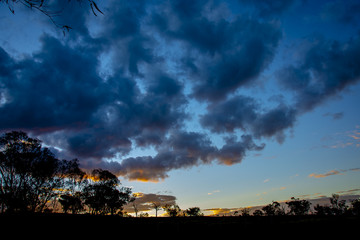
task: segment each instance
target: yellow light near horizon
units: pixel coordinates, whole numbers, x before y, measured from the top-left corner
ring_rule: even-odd
[[[132,194],[134,195],[132,196],[140,198],[144,196],[144,193],[138,192]]]

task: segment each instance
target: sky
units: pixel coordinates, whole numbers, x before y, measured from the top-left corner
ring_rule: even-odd
[[[79,159],[81,167],[86,170],[97,168],[110,170],[119,177],[123,186],[131,187],[140,197],[155,198],[161,196],[177,203],[183,209],[196,206],[202,209],[231,209],[269,204],[273,201],[285,201],[293,197],[314,199],[329,196],[334,193],[356,196],[360,194],[360,69],[360,1],[250,0],[176,0],[172,1],[152,0],[116,1],[96,1],[101,12],[93,12],[85,0],[81,5],[75,1],[47,1],[46,9],[56,14],[53,19],[57,24],[71,26],[71,31],[64,31],[39,11],[15,3],[12,7],[14,15],[4,3],[0,3],[0,131],[22,130],[39,139],[61,159]]]

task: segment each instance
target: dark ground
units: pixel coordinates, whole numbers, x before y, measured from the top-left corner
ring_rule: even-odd
[[[131,218],[124,218],[117,216],[109,216],[50,214],[30,215],[0,215],[0,225],[2,236],[9,234],[13,237],[19,236],[34,237],[39,236],[49,238],[60,237],[89,238],[93,239],[100,238],[122,238],[125,236],[132,236],[137,239],[140,236],[164,236],[171,238],[209,235],[220,237],[228,236],[234,238],[234,236],[241,236],[245,238],[275,236],[288,239],[295,238],[306,238],[325,237],[338,238],[358,236],[360,228],[360,217],[356,216],[271,216],[256,217],[252,216],[246,217],[183,217],[171,218],[167,217]]]

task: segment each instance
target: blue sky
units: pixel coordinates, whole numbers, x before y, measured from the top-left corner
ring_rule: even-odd
[[[266,1],[231,0],[171,1],[106,1],[97,3],[104,14],[94,16],[88,4],[47,1],[47,9],[63,9],[60,15],[53,18],[57,23],[71,26],[73,30],[65,33],[36,9],[30,10],[19,4],[14,5],[15,15],[3,3],[0,9],[0,98],[0,131],[22,130],[40,139],[60,158],[78,158],[84,169],[103,168],[113,171],[125,186],[132,186],[134,192],[174,196],[182,209],[197,206],[203,209],[218,208],[234,208],[267,204],[273,201],[283,201],[295,197],[317,198],[335,193],[346,195],[360,195],[360,113],[357,106],[360,101],[360,1]]]

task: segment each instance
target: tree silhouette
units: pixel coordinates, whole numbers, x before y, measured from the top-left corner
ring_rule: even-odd
[[[253,216],[263,216],[264,215],[263,211],[259,210],[261,209],[257,209],[253,212]]]
[[[337,194],[333,194],[331,198],[330,199],[331,207],[334,215],[341,215],[345,213],[347,209],[346,205],[346,200],[339,200],[339,197],[341,197]]]
[[[241,216],[250,216],[250,212],[249,208],[245,208],[241,209]]]
[[[297,198],[292,197],[291,200],[292,201],[286,202],[286,203],[290,209],[289,214],[298,215],[303,215],[307,214],[310,209],[310,207],[311,203],[309,201],[305,200],[301,200]]]
[[[151,204],[153,208],[155,211],[155,215],[157,218],[158,214],[158,210],[162,209],[161,208],[161,206],[159,202],[152,202]]]
[[[265,206],[261,209],[264,211],[265,215],[269,216],[280,215],[284,215],[285,213],[285,211],[280,207],[280,203],[276,202],[278,201],[273,201],[272,203]]]
[[[64,213],[67,213],[68,209],[69,210],[73,213],[71,214],[76,214],[84,208],[81,198],[80,192],[75,193],[77,194],[71,195],[61,195],[59,201],[62,206]]]
[[[28,137],[26,133],[14,131],[13,132],[3,134],[0,138],[0,199],[3,209],[9,212],[37,211],[42,212],[46,205],[46,203],[56,196],[54,189],[60,189],[65,184],[62,177],[63,171],[67,171],[66,167],[46,148],[42,148],[40,140]]]
[[[181,211],[180,207],[176,204],[171,205],[167,204],[164,206],[163,207],[164,211],[168,214],[168,216],[172,217],[176,217],[180,215]]]
[[[190,208],[186,210],[185,209],[185,214],[189,216],[195,217],[196,216],[203,216],[199,207],[194,207]]]
[[[83,192],[83,196],[85,204],[89,207],[91,213],[96,214],[100,214],[104,215],[109,213],[112,215],[116,213],[121,210],[124,205],[131,201],[131,189],[124,187],[119,188],[120,182],[118,178],[110,172],[106,170],[96,169],[92,171],[91,177],[95,180],[95,182],[84,187]]]
[[[350,211],[352,211],[347,208],[346,204],[346,200],[340,200],[339,202],[339,197],[341,197],[337,194],[332,194],[332,197],[329,198],[330,204],[330,206],[322,206],[318,204],[314,207],[314,211],[315,210],[317,215],[342,215],[349,212]]]
[[[360,199],[356,199],[352,201],[351,202],[351,206],[350,210],[353,215],[355,215],[359,216],[360,214]]]

